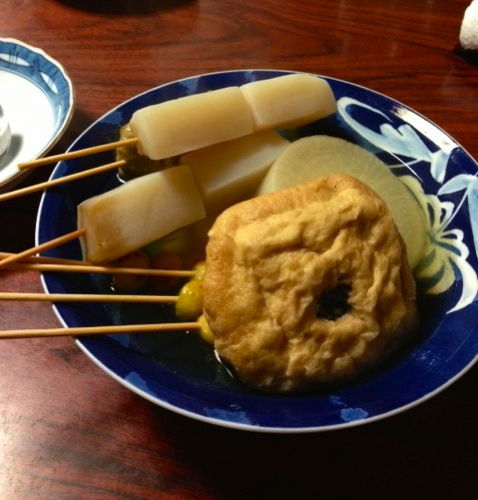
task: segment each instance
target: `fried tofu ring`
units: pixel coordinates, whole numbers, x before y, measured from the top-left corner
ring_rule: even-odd
[[[341,175],[331,175],[283,191],[245,201],[228,209],[219,216],[209,234],[204,282],[204,312],[215,339],[215,347],[220,358],[230,365],[241,380],[258,389],[283,392],[302,390],[321,383],[334,383],[349,380],[377,363],[407,337],[416,328],[415,283],[406,258],[406,249],[384,202],[369,188],[352,177]]]

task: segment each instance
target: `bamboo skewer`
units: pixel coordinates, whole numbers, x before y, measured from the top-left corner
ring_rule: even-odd
[[[44,337],[73,336],[115,334],[150,333],[164,331],[173,331],[196,330],[200,329],[200,324],[196,322],[182,322],[180,323],[139,324],[129,325],[115,325],[109,326],[87,327],[56,328],[46,329],[34,329],[8,330],[0,332],[0,339],[14,339]]]
[[[9,270],[27,270],[49,272],[91,273],[100,274],[121,274],[170,277],[188,278],[196,276],[196,271],[192,270],[159,269],[153,268],[136,268],[94,265],[87,261],[31,255],[12,263],[7,263],[4,267]],[[0,260],[19,255],[12,253],[4,252],[0,252]]]
[[[78,260],[53,257],[42,256],[34,255],[24,257],[17,263],[28,263],[51,264],[63,265],[82,266],[91,266],[91,262]],[[0,261],[5,258],[10,257],[18,254],[7,252],[0,252]]]
[[[34,168],[45,165],[58,162],[90,155],[112,150],[124,146],[136,145],[139,141],[136,137],[129,139],[125,139],[101,145],[91,147],[83,149],[37,159],[28,162],[20,163],[16,166],[20,170]]]
[[[82,228],[67,234],[31,248],[17,254],[13,254],[10,256],[1,260],[0,261],[0,268],[12,263],[17,262],[21,260],[25,257],[28,257],[40,252],[45,251],[54,247],[73,240],[85,234],[85,230],[86,229]]]
[[[129,268],[109,266],[80,265],[68,264],[25,262],[21,262],[3,266],[10,270],[28,270],[48,272],[92,273],[103,274],[123,274],[149,276],[176,277],[186,278],[195,276],[196,272],[189,270],[173,270],[163,269],[141,268]]]
[[[195,271],[125,268],[110,266],[94,266],[87,262],[52,258],[34,255],[73,240],[85,234],[84,228],[16,254],[0,252],[0,267],[7,269],[25,269],[43,271],[81,272],[85,273],[138,274],[166,276],[191,277],[195,275]],[[163,331],[193,330],[200,329],[199,322],[181,322],[177,323],[142,324],[40,329],[27,329],[0,331],[0,339],[12,339],[44,337],[94,335],[125,333],[148,333]],[[117,302],[140,303],[176,303],[178,296],[138,295],[71,294],[22,293],[16,292],[1,292],[0,300],[66,302]],[[18,169],[22,170],[112,150],[124,146],[135,145],[139,142],[137,138],[132,138],[39,159],[18,164]],[[28,194],[109,170],[115,169],[125,164],[124,159],[112,163],[0,195],[0,202],[20,196]]]
[[[55,302],[96,302],[115,303],[119,302],[130,303],[154,304],[163,303],[174,303],[178,301],[178,296],[145,295],[123,294],[81,294],[59,293],[40,293],[18,292],[0,292],[0,300],[15,301],[32,301]]]
[[[93,168],[73,174],[37,184],[16,190],[0,194],[0,202],[15,198],[24,195],[30,194],[41,190],[46,189],[69,182],[87,177],[91,175],[100,173],[117,168],[126,164],[126,160],[120,160],[102,166]]]

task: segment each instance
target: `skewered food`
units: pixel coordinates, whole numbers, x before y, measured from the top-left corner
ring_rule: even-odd
[[[242,93],[238,87],[229,87],[211,92],[200,93],[142,108],[134,113],[130,122],[134,134],[139,140],[139,152],[155,160],[171,157],[190,151],[249,134],[253,132],[253,123],[252,116]]]
[[[282,77],[259,81],[251,82],[240,87],[252,112],[254,121],[254,131],[273,128],[288,129],[307,124],[336,112],[336,102],[329,84],[324,80],[308,74],[291,74]]]
[[[385,203],[372,189],[348,175],[331,175],[301,185],[246,201],[227,209],[218,218],[210,232],[204,280],[193,279],[182,288],[176,303],[176,315],[183,320],[196,319],[205,340],[213,343],[219,355],[247,383],[262,390],[288,392],[304,389],[320,383],[343,382],[374,366],[401,343],[416,328],[415,286],[406,255],[406,247]],[[317,81],[325,93],[330,90],[326,82],[308,75],[290,75],[286,77],[191,96],[140,110],[131,119],[132,134],[139,139],[139,151],[154,159],[171,158],[181,154],[180,165],[140,177],[111,192],[83,203],[79,208],[79,225],[87,229],[84,240],[85,258],[93,262],[109,261],[201,219],[208,213],[219,212],[225,199],[228,205],[249,194],[278,152],[282,153],[274,167],[293,147],[272,128],[297,126],[335,112],[334,95],[319,99]],[[256,149],[264,154],[264,143],[273,145],[264,160],[257,164]],[[123,204],[134,214],[125,223]],[[143,199],[158,191],[162,201]],[[320,174],[306,162],[314,177]],[[283,171],[283,167],[273,168],[273,175]],[[295,164],[289,162],[288,170],[295,170]],[[380,168],[394,178],[382,164]],[[235,167],[236,155],[241,166]]]
[[[197,319],[202,315],[203,307],[203,280],[199,279],[192,279],[185,284],[181,289],[178,296],[178,300],[175,307],[176,314],[179,319],[185,321],[192,321]]]
[[[232,366],[239,378],[252,386],[269,391],[290,391],[303,389],[318,383],[343,382],[373,366],[398,345],[414,330],[417,322],[414,281],[407,261],[405,245],[384,202],[368,187],[349,176],[331,175],[286,190],[245,201],[228,209],[220,215],[210,232],[204,280],[204,314],[215,339],[215,347],[220,357]]]
[[[241,87],[228,87],[213,91],[191,95],[140,109],[133,114],[130,122],[133,134],[139,140],[138,147],[139,152],[154,160],[172,157],[215,144],[241,137],[266,128],[290,127],[324,117],[336,111],[336,102],[330,87],[326,81],[315,76],[304,74],[292,74],[267,80],[252,82]]]
[[[195,320],[202,316],[203,310],[203,283],[205,271],[205,262],[200,262],[194,267],[195,274],[191,280],[184,284],[179,293],[175,308],[175,311],[178,318],[186,321]],[[205,319],[202,319],[203,325],[205,324]]]
[[[197,185],[188,167],[184,166],[178,166],[152,173],[130,181],[110,191],[87,200],[78,206],[78,228],[85,228],[85,235],[81,240],[85,260],[94,263],[110,262],[124,255],[204,217],[205,213],[203,202]]]

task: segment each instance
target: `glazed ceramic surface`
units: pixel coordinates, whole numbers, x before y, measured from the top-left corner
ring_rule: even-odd
[[[18,163],[30,161],[47,153],[61,136],[68,125],[72,115],[74,106],[73,86],[63,67],[40,49],[32,47],[16,39],[0,39],[0,104],[4,111],[4,119],[8,121],[11,132],[11,142],[7,151],[0,159],[0,188],[19,180],[22,175],[17,168]]]
[[[338,113],[301,131],[302,135],[323,134],[341,137],[361,145],[382,159],[412,190],[427,217],[430,235],[427,256],[415,270],[418,286],[418,303],[421,324],[417,335],[392,358],[372,372],[347,385],[294,395],[263,394],[240,384],[218,361],[212,348],[192,333],[172,333],[83,337],[77,341],[81,349],[98,365],[120,383],[152,402],[181,414],[217,425],[252,431],[273,432],[310,432],[344,428],[370,422],[396,414],[422,402],[444,389],[474,364],[478,354],[477,275],[478,224],[476,162],[447,134],[425,118],[406,106],[374,91],[341,80],[325,77],[330,84],[338,102]],[[142,107],[188,95],[283,75],[285,71],[251,70],[207,74],[166,84],[135,97],[103,116],[80,136],[70,149],[74,150],[117,140],[119,127],[129,121],[133,112]],[[76,207],[82,201],[118,185],[119,181],[113,172],[52,188],[43,196],[37,223],[37,242],[45,242],[76,229]],[[175,320],[169,307],[62,304],[54,307],[59,319],[65,327],[105,325]],[[57,274],[43,274],[44,288],[51,293],[91,293],[101,289],[100,278],[89,275]],[[113,161],[114,153],[103,154],[59,163],[51,176],[56,178]],[[76,241],[51,250],[49,254],[57,257],[81,259],[81,248]]]

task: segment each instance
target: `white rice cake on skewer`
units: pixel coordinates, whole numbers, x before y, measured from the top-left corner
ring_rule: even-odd
[[[189,168],[185,166],[177,166],[158,172],[154,172],[130,181],[110,191],[87,200],[78,206],[78,227],[86,229],[86,234],[81,240],[85,260],[95,264],[110,262],[166,235],[175,230],[197,221],[205,217],[205,211],[200,192]]]
[[[130,122],[134,135],[138,140],[138,151],[154,160],[167,158],[247,135],[260,130],[276,128],[292,128],[327,116],[336,112],[336,100],[328,83],[323,79],[310,74],[294,73],[270,79],[248,83],[240,87],[230,87],[188,96],[139,109],[133,115]]]

